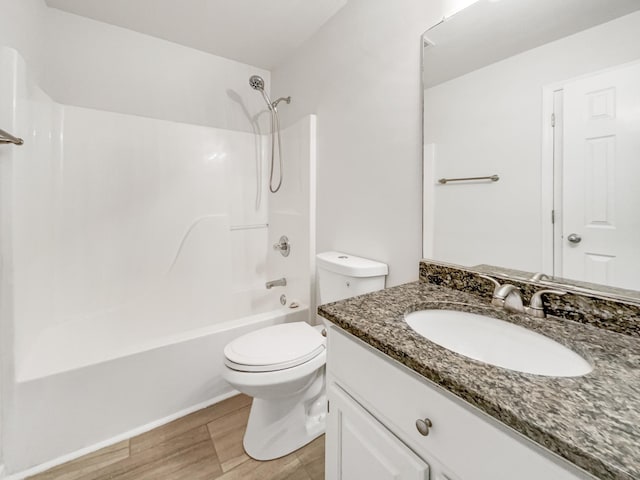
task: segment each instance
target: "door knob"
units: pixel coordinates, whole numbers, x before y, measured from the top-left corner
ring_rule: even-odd
[[[568,241],[573,244],[579,244],[581,241],[582,240],[581,236],[575,233],[571,233],[567,238]]]

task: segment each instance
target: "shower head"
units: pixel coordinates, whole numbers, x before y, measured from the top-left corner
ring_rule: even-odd
[[[291,97],[282,97],[272,102],[265,90],[265,83],[263,78],[257,75],[252,75],[249,79],[249,84],[252,89],[260,92],[264,99],[270,112],[271,116],[271,166],[269,180],[269,190],[273,193],[278,192],[282,184],[283,178],[283,167],[280,136],[280,123],[277,110],[277,106],[281,101],[285,101],[288,105],[291,101]],[[280,167],[280,175],[278,184],[274,189],[273,184],[274,166],[276,147],[276,139],[278,148]]]
[[[252,89],[259,91],[262,95],[266,103],[269,110],[273,112],[274,108],[270,99],[264,89],[265,85],[263,78],[257,75],[252,75],[249,80],[249,84]]]
[[[254,75],[250,77],[249,82],[250,86],[255,90],[265,91],[264,90],[264,88],[265,84],[263,78],[257,75]]]

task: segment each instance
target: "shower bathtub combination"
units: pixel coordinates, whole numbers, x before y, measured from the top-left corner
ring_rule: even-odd
[[[257,329],[285,322],[309,321],[314,283],[314,224],[315,118],[311,115],[282,130],[282,156],[287,177],[277,195],[269,195],[270,134],[251,119],[246,131],[234,131],[55,103],[30,77],[26,64],[15,50],[3,47],[0,51],[0,128],[24,137],[23,146],[0,146],[2,293],[0,325],[3,359],[2,412],[3,458],[10,478],[20,478],[150,429],[237,393],[222,378],[224,346],[236,337]],[[291,255],[285,258],[271,247],[285,233],[292,244]],[[288,286],[265,289],[265,282],[286,276]],[[256,95],[246,84],[246,95]]]

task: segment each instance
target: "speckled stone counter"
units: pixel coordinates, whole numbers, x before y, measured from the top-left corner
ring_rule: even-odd
[[[543,299],[545,311],[554,316],[559,318],[592,325],[597,327],[640,338],[640,301],[635,301],[630,298],[623,300],[615,299],[603,292],[592,294],[578,293],[567,290],[566,285],[557,284],[546,282],[537,282],[525,281],[512,278],[501,278],[493,272],[480,271],[454,265],[422,260],[420,264],[420,280],[426,282],[472,294],[485,298],[490,298],[494,288],[494,284],[480,277],[480,273],[491,274],[503,283],[509,283],[519,288],[526,305],[529,301],[534,292],[547,288],[566,291],[567,295],[545,295]]]
[[[640,339],[587,324],[553,318],[535,319],[491,306],[488,298],[423,282],[416,282],[318,307],[319,313],[336,325],[495,418],[598,478],[605,479],[640,479]],[[579,353],[594,366],[593,371],[583,377],[563,378],[537,376],[503,369],[473,360],[436,345],[413,331],[404,320],[404,313],[427,308],[442,308],[481,313],[518,324],[547,336]]]

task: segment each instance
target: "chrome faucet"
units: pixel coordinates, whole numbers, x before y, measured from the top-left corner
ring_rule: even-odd
[[[282,256],[286,257],[289,256],[291,249],[291,245],[287,237],[283,235],[283,236],[280,237],[279,242],[273,245],[273,249],[280,252]]]
[[[565,295],[567,292],[562,291],[558,290],[548,290],[541,290],[537,292],[532,296],[529,307],[526,307],[525,312],[530,315],[536,318],[546,318],[546,313],[544,309],[544,305],[541,297],[545,294]]]
[[[537,272],[529,279],[534,282],[535,282],[543,280],[550,280],[551,278],[550,276],[546,274],[541,272]]]
[[[509,284],[501,284],[495,279],[489,276],[483,275],[478,276],[491,281],[495,286],[492,298],[492,305],[504,308],[505,310],[518,313],[524,313],[535,318],[546,318],[542,296],[548,294],[564,295],[568,292],[557,290],[546,289],[535,292],[531,298],[530,305],[525,307],[523,304],[521,291],[513,285]]]
[[[286,286],[287,284],[286,277],[285,279],[284,277],[279,279],[266,282],[265,286],[266,286],[267,290],[277,286]]]
[[[520,313],[524,312],[524,308],[522,299],[521,292],[517,287],[511,284],[502,284],[492,277],[484,275],[478,275],[480,277],[491,281],[495,286],[492,298],[492,305],[503,308],[509,311]]]

